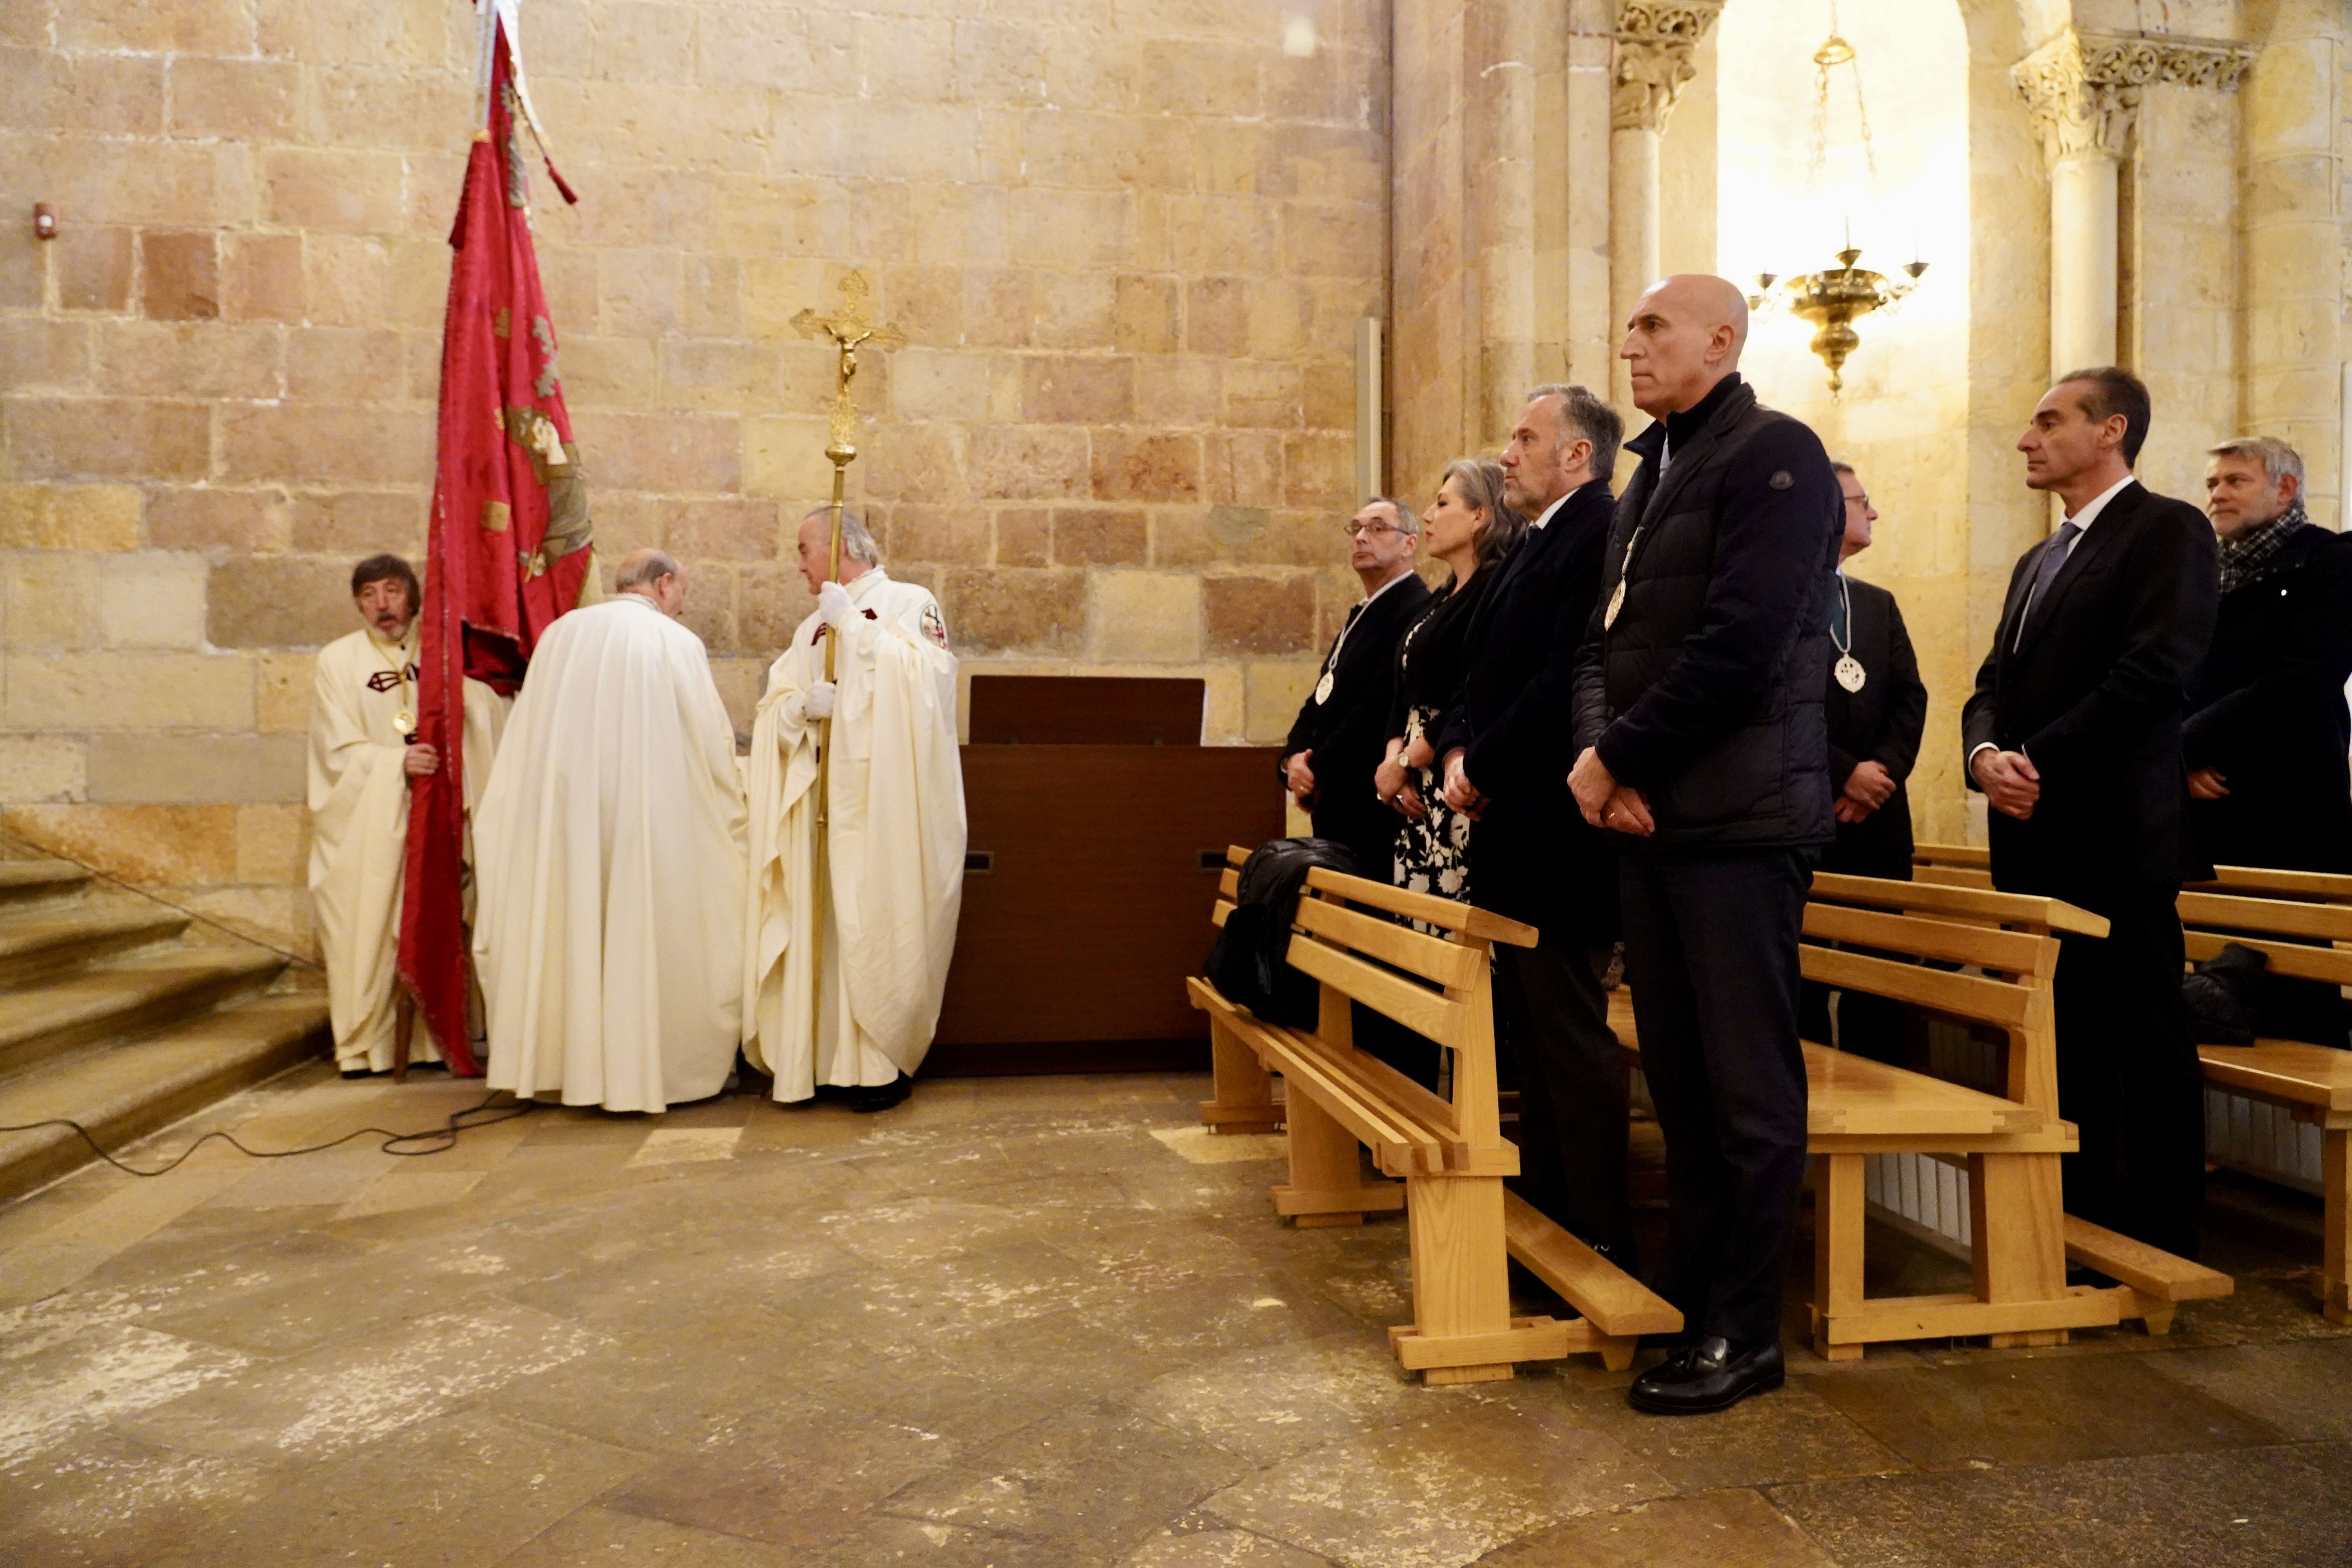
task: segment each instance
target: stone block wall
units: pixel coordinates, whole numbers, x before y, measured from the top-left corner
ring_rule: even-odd
[[[1285,53],[1285,8],[1269,0],[851,0],[846,5],[529,0],[522,45],[536,103],[580,206],[540,188],[533,216],[602,552],[660,543],[689,565],[689,621],[709,644],[730,705],[746,724],[764,667],[810,603],[788,560],[800,509],[823,498],[830,355],[788,326],[859,265],[911,346],[867,360],[856,491],[895,573],[932,585],[971,668],[1201,675],[1213,743],[1278,738],[1354,589],[1335,524],[1352,509],[1353,325],[1387,310],[1388,8],[1382,0],[1321,0],[1312,54]],[[0,818],[17,836],[88,860],[285,945],[307,944],[301,761],[313,650],[349,626],[348,565],[376,549],[422,553],[449,224],[471,126],[472,7],[463,0],[8,0],[0,23]],[[37,200],[57,206],[62,233],[43,244],[24,219]]]

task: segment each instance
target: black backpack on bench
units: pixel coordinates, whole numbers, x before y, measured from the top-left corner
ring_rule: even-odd
[[[1319,984],[1294,968],[1286,960],[1297,903],[1309,869],[1319,868],[1350,875],[1358,874],[1352,852],[1336,841],[1312,837],[1275,839],[1254,850],[1239,872],[1235,908],[1216,938],[1203,966],[1206,976],[1226,1000],[1244,1007],[1265,1023],[1311,1029],[1318,1020]]]

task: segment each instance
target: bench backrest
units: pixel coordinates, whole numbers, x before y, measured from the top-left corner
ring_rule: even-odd
[[[2060,900],[1954,886],[1818,873],[1804,911],[1801,964],[1806,978],[1840,989],[1869,993],[1997,1027],[2008,1037],[2005,1097],[2056,1118],[2058,1111],[2052,987],[2060,953],[2059,932],[2105,935],[2106,921]],[[1845,946],[1874,949],[1929,962],[1908,963],[1844,950]],[[1954,963],[1977,973],[1953,972]]]
[[[1979,847],[1916,843],[1913,849],[1914,876],[1919,880],[1991,890],[1989,850]]]
[[[1293,966],[1322,984],[1317,1035],[1331,1045],[1352,1045],[1352,1002],[1360,1003],[1453,1052],[1453,1096],[1450,1105],[1398,1073],[1383,1085],[1475,1147],[1500,1142],[1494,1047],[1491,949],[1495,942],[1533,947],[1538,932],[1532,928],[1465,904],[1318,868],[1309,871],[1297,905],[1288,958]],[[1238,870],[1249,851],[1229,847],[1216,919],[1221,925],[1238,890]],[[1433,929],[1433,935],[1400,922],[1407,919]]]
[[[2221,865],[2211,879],[2184,884],[2184,890],[2233,896],[2280,899],[2309,903],[2352,905],[2352,875]],[[1915,875],[1923,880],[1990,889],[1990,851],[1979,847],[1921,843],[1914,846]]]
[[[2269,972],[2341,986],[2352,983],[2352,905],[2298,901],[2287,899],[2184,889],[2178,901],[2189,958],[2193,963],[2216,956],[2228,942],[2235,942],[2266,954]]]
[[[2282,899],[2310,903],[2352,905],[2352,875],[2228,866],[2216,868],[2216,877],[2210,880],[2186,884],[2184,889],[2248,897]]]

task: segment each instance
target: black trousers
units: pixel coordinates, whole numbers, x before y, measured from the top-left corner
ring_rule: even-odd
[[[1357,875],[1385,884],[1392,880],[1395,843],[1401,821],[1396,812],[1366,793],[1366,805],[1343,808],[1326,805],[1310,816],[1315,836],[1341,843],[1350,849],[1357,861]]]
[[[1811,875],[1811,855],[1801,848],[1631,851],[1620,857],[1627,977],[1632,984],[1644,1071],[1664,1136],[1669,1203],[1668,1252],[1656,1288],[1681,1310],[1690,1331],[1748,1344],[1778,1342],[1790,1246],[1806,1169],[1807,1083],[1798,1031],[1801,921]]]
[[[2081,1152],[2063,1157],[2066,1212],[2183,1257],[2196,1258],[2204,1173],[2202,1074],[2179,992],[2185,948],[2172,889],[2078,889],[2060,895],[2110,919],[2106,939],[2063,936],[2054,989],[2060,1115],[2077,1124]]]
[[[1630,1213],[1628,1068],[1622,1047],[1608,1025],[1604,981],[1614,944],[1580,945],[1546,938],[1534,948],[1496,947],[1496,1000],[1517,1067],[1519,1096],[1520,1195],[1538,1210],[1631,1270],[1636,1258]]]
[[[1887,998],[1852,990],[1840,991],[1834,1029],[1831,1014],[1831,987],[1807,980],[1802,986],[1800,1015],[1801,1037],[1877,1061],[1901,1066],[1903,1005]],[[1873,950],[1858,950],[1901,960],[1902,955],[1879,953]]]

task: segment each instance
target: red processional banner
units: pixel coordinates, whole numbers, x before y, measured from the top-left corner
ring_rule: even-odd
[[[432,505],[419,654],[417,740],[438,750],[439,771],[413,780],[397,969],[456,1076],[478,1076],[467,1023],[468,970],[463,905],[466,807],[462,681],[469,677],[509,697],[519,689],[530,654],[550,624],[577,604],[591,563],[589,518],[580,463],[558,376],[557,347],[529,229],[527,170],[520,138],[530,120],[509,29],[511,5],[486,0],[487,127],[475,134],[455,226],[439,394],[436,482]],[[574,198],[549,163],[548,172],[567,201]]]

